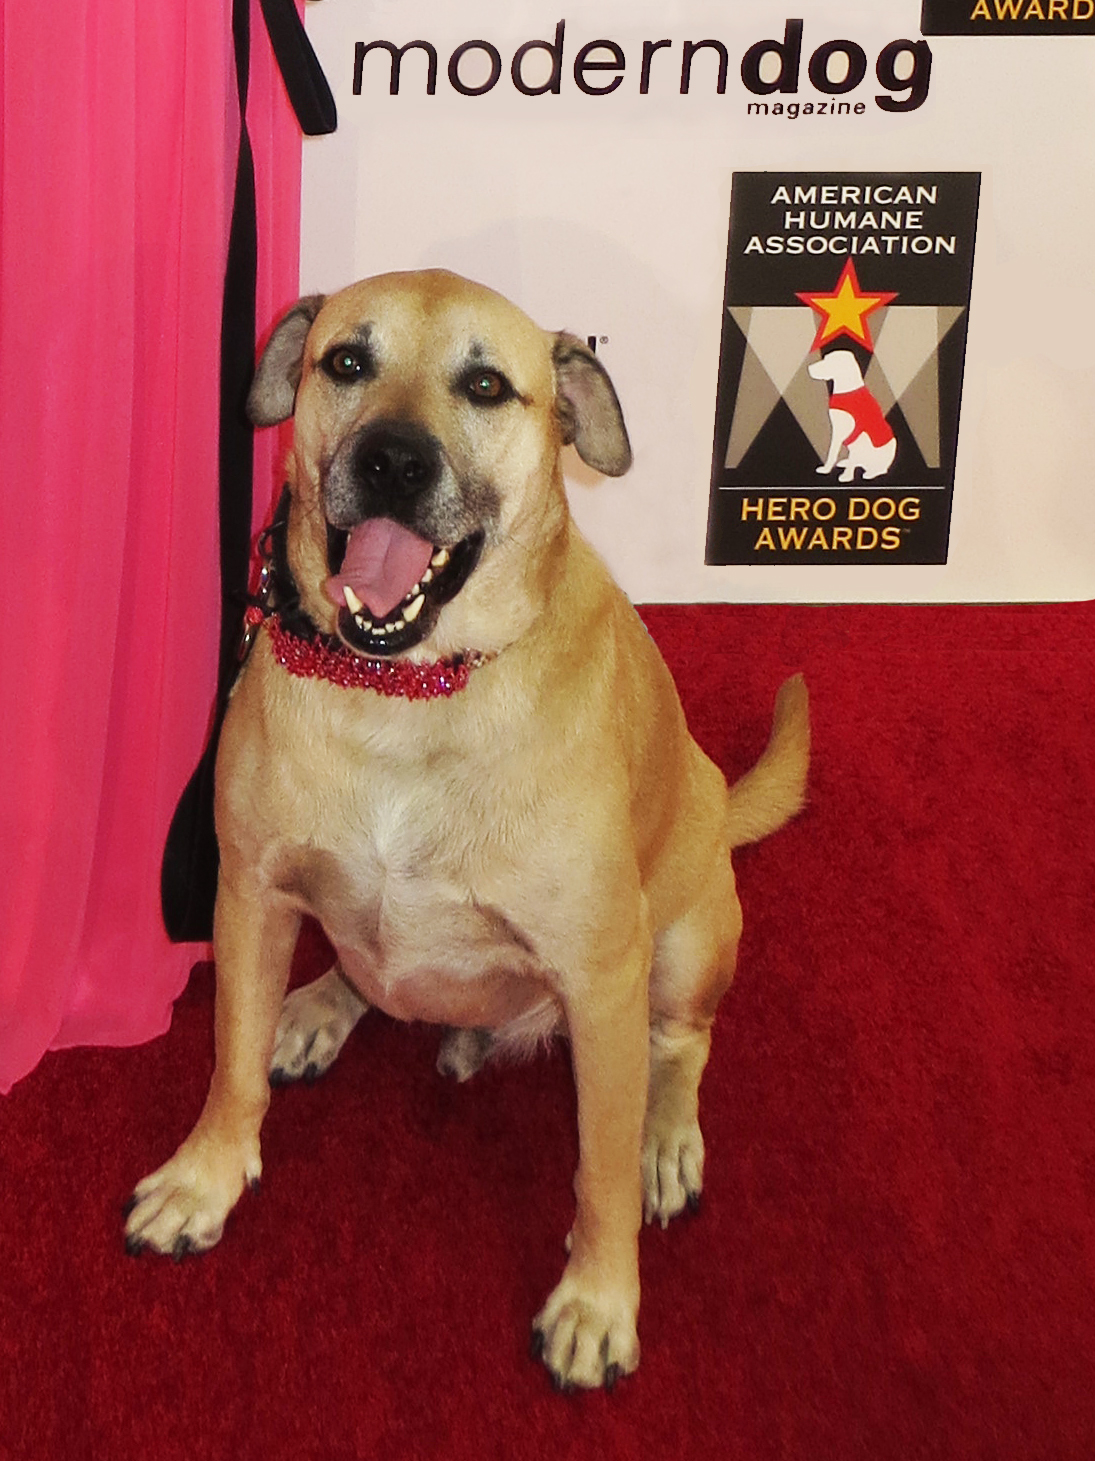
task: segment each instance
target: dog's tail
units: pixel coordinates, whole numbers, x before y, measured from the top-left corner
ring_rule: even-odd
[[[810,745],[809,705],[805,681],[800,674],[783,682],[776,697],[772,728],[767,746],[756,764],[730,788],[730,845],[734,847],[757,841],[776,831],[800,811],[805,801]]]

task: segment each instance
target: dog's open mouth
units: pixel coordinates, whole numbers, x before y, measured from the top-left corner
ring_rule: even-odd
[[[339,608],[337,628],[340,639],[352,650],[370,656],[394,656],[416,645],[430,633],[444,604],[455,598],[477,564],[485,536],[480,530],[451,546],[435,544],[388,518],[370,518],[348,531],[328,525],[328,558],[331,574],[324,587],[327,598]]]

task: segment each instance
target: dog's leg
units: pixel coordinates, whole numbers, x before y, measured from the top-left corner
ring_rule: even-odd
[[[178,1257],[210,1248],[220,1239],[226,1219],[246,1185],[255,1188],[261,1175],[259,1132],[270,1098],[268,1074],[275,1030],[301,919],[294,911],[235,892],[222,873],[216,902],[214,944],[217,973],[215,1024],[216,1066],[205,1104],[195,1128],[167,1164],[138,1184],[127,1208],[127,1248],[134,1253],[149,1248]]]
[[[869,454],[865,453],[864,468],[864,480],[874,480],[886,474],[892,466],[896,456],[897,445],[895,439],[884,445],[872,449]]]
[[[711,1026],[718,1003],[733,977],[741,928],[741,914],[728,857],[718,865],[706,888],[703,903],[684,916],[660,937],[651,979],[650,1078],[643,1137],[642,1172],[644,1218],[647,1223],[659,1222],[663,1228],[687,1207],[696,1211],[703,1185],[705,1147],[698,1119],[698,1089],[709,1055]]]
[[[279,1086],[302,1080],[309,1083],[327,1072],[368,1007],[342,974],[337,963],[326,974],[289,994],[285,999],[277,1027],[269,1078],[272,1085]]]
[[[842,450],[855,429],[855,420],[849,413],[838,410],[830,410],[831,436],[827,458],[816,470],[819,475],[829,475],[836,467]]]
[[[575,1182],[576,1214],[570,1240],[570,1256],[562,1278],[533,1324],[533,1346],[561,1388],[612,1386],[619,1375],[633,1372],[640,1358],[636,1326],[639,1298],[638,1243],[642,1204],[638,1174],[648,1066],[648,987],[651,941],[645,930],[636,936],[615,971],[586,979],[568,997],[565,1010],[577,1091],[580,1156]]]
[[[663,1228],[687,1207],[697,1210],[703,1185],[704,1144],[698,1118],[698,1089],[710,1048],[710,1028],[696,1027],[660,1017],[653,1019],[650,1032],[651,1052],[650,1084],[643,1137],[642,1170],[644,1220],[648,1223],[658,1221]]]
[[[849,441],[846,455],[842,464],[842,470],[838,479],[841,484],[847,484],[855,481],[857,472],[862,469],[866,474],[864,457],[866,451],[870,450],[868,440],[862,432]]]

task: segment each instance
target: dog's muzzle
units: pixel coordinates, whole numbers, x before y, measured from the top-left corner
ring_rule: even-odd
[[[451,506],[444,504],[446,465],[440,444],[418,423],[392,420],[374,422],[361,431],[330,475],[325,492],[330,577],[324,587],[327,598],[339,608],[338,634],[350,649],[371,656],[395,656],[423,640],[434,627],[441,608],[459,592],[478,561],[485,535],[481,529],[453,534]]]
[[[440,479],[442,464],[440,448],[433,438],[420,427],[402,423],[380,423],[364,432],[354,453],[354,474],[364,487],[367,499],[381,499],[387,503],[414,498],[432,490]]]

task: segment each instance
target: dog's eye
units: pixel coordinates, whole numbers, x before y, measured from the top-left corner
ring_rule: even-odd
[[[338,346],[328,352],[322,362],[324,370],[333,378],[339,381],[350,381],[361,378],[368,372],[368,361],[364,353],[356,347]]]
[[[491,369],[475,369],[465,377],[464,386],[467,395],[476,403],[498,404],[511,398],[514,394],[513,388],[508,381],[501,373]]]

